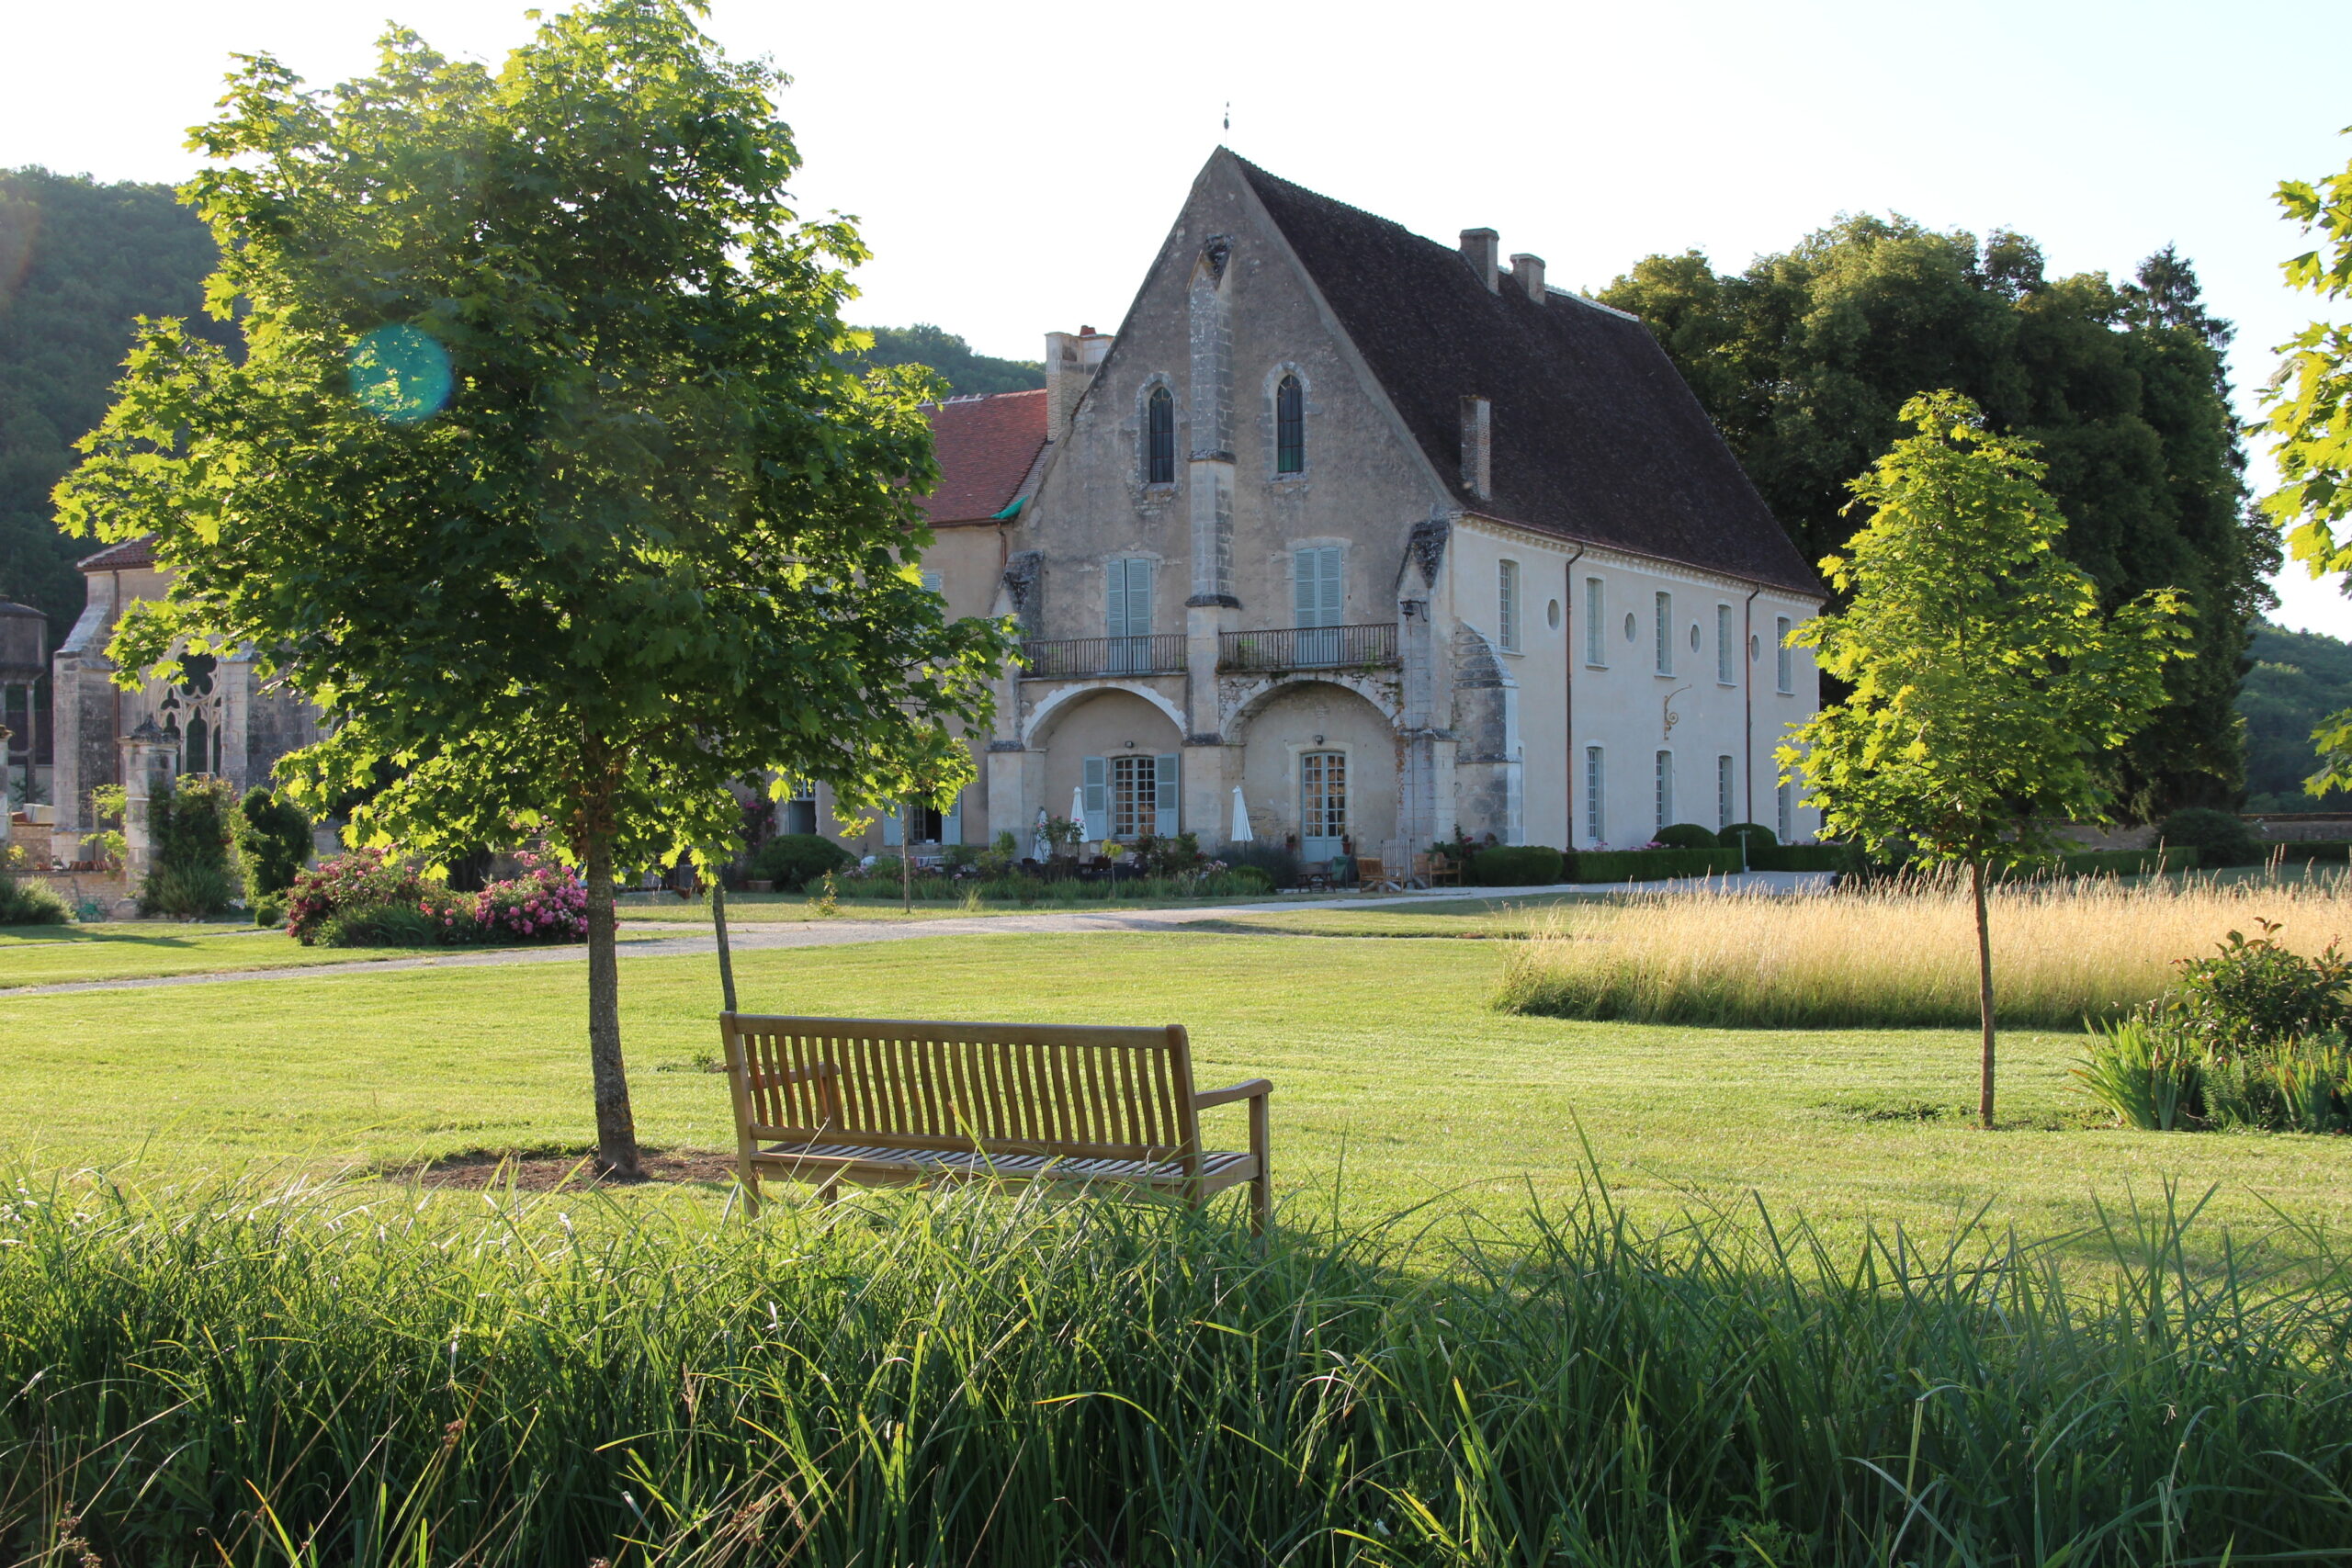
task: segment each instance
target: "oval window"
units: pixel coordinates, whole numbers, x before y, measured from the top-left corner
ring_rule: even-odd
[[[1635,615],[1631,612],[1627,612],[1623,623],[1625,638],[1629,643],[1637,639],[1637,626]]]
[[[1760,639],[1755,636],[1751,636],[1749,651],[1751,661],[1755,661],[1760,658]]]
[[[1695,652],[1700,649],[1702,642],[1702,633],[1700,626],[1695,621],[1690,627],[1689,640],[1691,650]]]
[[[1545,614],[1547,625],[1552,630],[1557,630],[1562,623],[1562,605],[1556,598],[1548,602]]]

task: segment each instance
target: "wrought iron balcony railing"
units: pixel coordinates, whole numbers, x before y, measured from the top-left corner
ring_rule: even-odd
[[[1221,632],[1218,666],[1221,670],[1268,671],[1321,669],[1356,669],[1396,665],[1398,661],[1396,625],[1380,624]]]
[[[1024,679],[1078,679],[1110,676],[1182,674],[1186,669],[1186,636],[1182,632],[1132,637],[1065,639],[1033,639],[1023,643],[1022,674]]]

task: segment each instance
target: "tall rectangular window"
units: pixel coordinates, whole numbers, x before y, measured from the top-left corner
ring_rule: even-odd
[[[1784,780],[1778,785],[1776,835],[1782,843],[1792,842],[1795,837],[1796,786],[1792,782]]]
[[[1106,565],[1106,635],[1114,638],[1148,637],[1151,632],[1152,561],[1134,558],[1114,558]]]
[[[1343,608],[1342,552],[1340,547],[1319,547],[1296,550],[1294,558],[1295,599],[1295,625],[1300,628],[1337,626],[1341,624]]]
[[[1515,652],[1521,649],[1520,566],[1515,560],[1502,560],[1498,570],[1498,628],[1500,646],[1507,650]]]
[[[1656,671],[1662,675],[1671,675],[1673,671],[1671,627],[1671,598],[1668,592],[1659,592],[1655,594],[1656,644]]]
[[[1590,667],[1604,667],[1606,662],[1604,632],[1605,597],[1603,579],[1589,576],[1586,581],[1585,631],[1585,661]]]
[[[1586,829],[1588,840],[1594,844],[1605,843],[1605,832],[1603,748],[1589,745],[1586,750],[1586,787],[1587,798]]]
[[[1162,386],[1153,389],[1147,400],[1147,433],[1145,444],[1145,478],[1148,484],[1173,484],[1175,477],[1174,407],[1172,396],[1168,388]]]
[[[1715,643],[1718,683],[1727,685],[1735,683],[1734,647],[1732,632],[1732,607],[1726,604],[1719,604],[1716,608]]]
[[[1719,831],[1732,824],[1735,806],[1735,760],[1731,755],[1724,754],[1718,756],[1717,775],[1717,812]]]
[[[1108,834],[1113,838],[1125,840],[1157,830],[1158,757],[1149,754],[1122,753],[1108,758]]]
[[[1111,640],[1103,668],[1114,673],[1130,673],[1152,669],[1149,638],[1151,633],[1153,562],[1137,558],[1114,558],[1106,563],[1106,634]]]
[[[1278,387],[1276,398],[1277,473],[1284,476],[1305,472],[1303,389],[1296,377],[1285,375]]]
[[[1659,829],[1676,821],[1675,811],[1673,754],[1662,750],[1656,753],[1656,825]]]
[[[1793,651],[1788,645],[1787,640],[1792,628],[1791,619],[1786,615],[1776,617],[1775,626],[1776,645],[1776,691],[1784,694],[1793,693]]]

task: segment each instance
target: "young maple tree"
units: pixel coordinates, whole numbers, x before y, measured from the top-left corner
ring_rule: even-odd
[[[2352,539],[2338,531],[2352,524],[2352,324],[2315,320],[2278,348],[2284,358],[2265,394],[2265,428],[2276,438],[2274,453],[2282,485],[2261,503],[2286,534],[2293,556],[2314,576],[2352,573]],[[2279,205],[2320,243],[2282,265],[2289,285],[2337,303],[2352,299],[2352,162],[2343,171],[2316,182],[2284,181],[2275,194]],[[2305,784],[2314,795],[2334,788],[2352,789],[2352,710],[2331,715],[2314,734],[2323,768]]]
[[[1966,867],[1973,894],[1982,1033],[1979,1121],[1994,1125],[1996,1031],[1986,903],[1987,873],[2046,857],[2058,846],[2054,829],[2064,822],[2103,820],[2110,799],[2100,782],[2099,755],[2130,737],[2164,702],[2162,668],[2185,633],[2183,596],[2170,590],[2152,590],[2107,615],[2092,581],[2052,549],[2065,523],[2039,482],[2043,471],[2029,442],[1992,434],[1969,399],[1942,390],[1911,399],[1902,415],[1919,434],[1901,440],[1850,488],[1874,513],[1843,556],[1824,558],[1822,569],[1849,607],[1800,626],[1791,642],[1815,648],[1821,671],[1850,686],[1850,694],[1805,723],[1777,752],[1785,778],[1803,777],[1832,835],[1856,837],[1876,853],[1904,847],[1917,863]]]
[[[353,817],[353,840],[432,856],[544,833],[582,873],[589,897],[588,1018],[600,1167],[632,1174],[639,1165],[617,1020],[614,870],[709,852],[741,831],[733,780],[824,779],[851,810],[910,793],[967,781],[968,754],[940,742],[948,724],[986,725],[989,676],[1011,650],[995,623],[947,621],[913,564],[928,539],[911,499],[934,478],[921,370],[844,371],[846,268],[865,254],[847,221],[800,222],[782,189],[799,158],[768,96],[781,76],[725,59],[675,0],[605,0],[549,19],[496,71],[441,57],[407,31],[388,34],[376,75],[315,93],[266,56],[243,60],[218,118],[196,133],[212,164],[187,187],[224,256],[207,295],[216,316],[243,310],[241,360],[167,321],[143,324],[115,405],[57,494],[65,526],[114,538],[153,533],[170,593],[124,618],[111,651],[126,671],[171,664],[179,649],[238,645],[320,708],[326,739],[279,764],[290,792],[310,809],[391,778]]]

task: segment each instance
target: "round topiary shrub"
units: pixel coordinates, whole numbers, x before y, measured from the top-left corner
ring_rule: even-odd
[[[1714,838],[1715,846],[1736,851],[1743,848],[1743,840],[1749,849],[1768,849],[1777,846],[1777,838],[1772,830],[1759,824],[1748,823],[1735,823],[1724,828]]]
[[[1655,841],[1667,848],[1713,850],[1722,846],[1715,832],[1697,824],[1678,823],[1660,828],[1653,836]]]
[[[853,863],[854,857],[837,842],[819,833],[791,833],[775,836],[761,846],[752,859],[750,875],[773,882],[778,891],[798,891],[830,871],[839,871]]]
[[[62,896],[44,881],[20,880],[0,870],[0,926],[60,925],[71,922],[74,912]]]
[[[2166,818],[2158,829],[2160,839],[2165,845],[2195,848],[2199,867],[2256,864],[2262,861],[2265,849],[2252,828],[2234,813],[2208,808],[2184,808]]]

